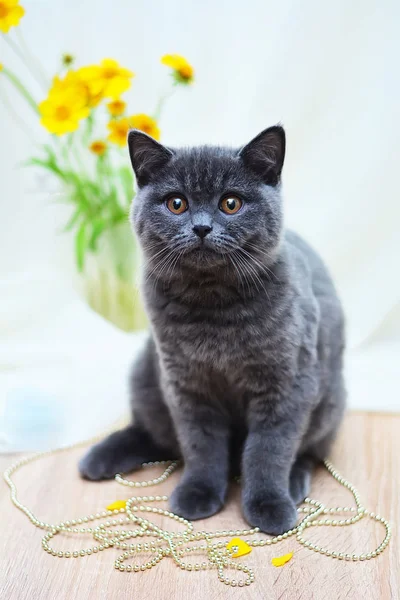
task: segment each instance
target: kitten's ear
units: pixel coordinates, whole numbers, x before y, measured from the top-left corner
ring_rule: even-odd
[[[142,187],[148,183],[152,174],[166,165],[173,155],[172,151],[156,141],[151,137],[141,131],[133,129],[128,133],[128,144],[130,157],[133,169],[135,173],[138,185]]]
[[[285,156],[285,131],[280,125],[276,125],[264,130],[257,136],[239,151],[239,155],[247,167],[260,176],[264,183],[268,185],[275,186],[279,183]]]

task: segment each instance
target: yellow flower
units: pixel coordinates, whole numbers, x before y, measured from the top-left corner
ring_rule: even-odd
[[[105,59],[98,65],[94,65],[81,68],[79,72],[81,79],[91,86],[97,87],[103,97],[116,99],[130,87],[132,78],[135,74],[127,69],[120,67],[117,61],[110,59]]]
[[[0,65],[0,72],[3,70],[4,66],[1,62]]]
[[[58,95],[72,92],[81,98],[84,104],[90,107],[94,107],[101,101],[102,97],[100,84],[97,82],[85,80],[81,74],[81,69],[76,71],[70,70],[63,79],[57,76],[53,80],[53,85],[49,92],[49,98],[54,94]]]
[[[89,113],[89,108],[85,106],[81,96],[78,95],[72,90],[62,93],[57,93],[53,92],[47,99],[39,104],[39,110],[42,117],[40,123],[49,131],[57,135],[62,135],[66,133],[74,131],[78,128],[80,120],[86,118]]]
[[[0,0],[0,30],[5,33],[7,33],[11,27],[16,26],[25,13],[25,9],[19,5],[19,0]]]
[[[126,102],[123,101],[119,99],[117,99],[107,104],[107,107],[110,114],[115,117],[120,116],[124,113],[126,106]]]
[[[99,156],[101,156],[106,152],[107,146],[105,142],[101,140],[95,140],[90,144],[89,149],[95,154]]]
[[[93,107],[99,104],[99,103],[104,97],[103,90],[105,85],[99,75],[99,68],[96,64],[92,66],[88,66],[82,67],[76,71],[74,73],[80,86],[86,91],[88,102],[89,105]]]
[[[74,72],[76,77],[78,87],[80,88],[81,92],[85,94],[86,96],[88,106],[93,107],[97,106],[101,101],[104,97],[101,81],[94,79],[86,78],[84,70],[86,68],[84,67]]]
[[[132,116],[110,121],[107,126],[110,131],[108,138],[108,140],[123,147],[126,144],[128,132],[132,128],[140,129],[155,139],[158,140],[160,136],[160,132],[155,119],[145,114],[137,114]]]
[[[126,145],[128,131],[132,128],[130,120],[128,117],[117,120],[113,120],[109,122],[107,126],[110,131],[108,136],[108,140],[122,147]]]
[[[155,119],[146,114],[140,113],[130,117],[131,127],[140,130],[144,132],[156,140],[160,140],[160,130]]]
[[[84,88],[80,86],[80,82],[76,75],[76,72],[71,70],[66,74],[64,78],[60,78],[58,75],[53,78],[52,86],[49,91],[48,96],[50,98],[53,96],[61,95],[67,93],[73,92],[81,96],[83,100],[86,100],[86,93]]]
[[[117,98],[130,87],[132,78],[135,74],[127,69],[126,69],[119,66],[118,62],[112,59],[104,59],[100,65],[100,73],[104,83],[103,93],[104,97],[115,99]]]
[[[177,82],[187,84],[192,82],[194,78],[194,69],[186,59],[182,56],[177,54],[171,55],[164,55],[161,59],[161,63],[173,69],[173,74]]]
[[[117,97],[130,86],[130,79],[134,73],[120,67],[117,62],[110,59],[106,59],[99,65],[89,65],[76,70],[69,70],[63,78],[56,76],[53,80],[53,85],[49,92],[49,97],[66,93],[72,93],[80,97],[85,105],[91,108],[96,107],[104,97],[108,97],[112,98]],[[69,64],[74,58],[69,55],[64,55],[63,61],[65,65]],[[121,100],[119,105],[123,104]]]

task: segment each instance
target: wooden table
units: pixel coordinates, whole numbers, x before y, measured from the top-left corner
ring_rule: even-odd
[[[390,519],[394,534],[389,547],[381,557],[366,562],[348,563],[316,554],[297,544],[294,539],[286,540],[278,546],[258,548],[242,560],[254,567],[256,580],[252,586],[244,588],[229,588],[219,582],[214,571],[188,573],[181,571],[167,557],[152,570],[142,573],[120,573],[113,568],[113,561],[122,551],[110,549],[98,554],[77,559],[58,559],[41,550],[42,532],[31,525],[26,517],[11,505],[8,489],[2,481],[0,502],[2,519],[1,532],[0,597],[5,600],[181,600],[239,598],[286,600],[387,600],[400,598],[400,557],[396,526],[400,519],[400,416],[358,413],[347,416],[331,459],[338,470],[357,487],[366,507]],[[113,500],[129,498],[129,488],[123,488],[114,482],[94,483],[79,480],[76,465],[81,449],[60,453],[27,466],[15,475],[20,499],[41,519],[53,523],[101,510]],[[348,528],[313,528],[306,532],[310,539],[347,553],[368,552],[382,540],[383,528],[370,521],[363,520]],[[240,512],[237,484],[233,484],[226,508],[219,515],[196,524],[197,528],[210,530],[240,528],[245,525]],[[352,498],[321,468],[315,476],[311,496],[331,506],[350,504]],[[62,549],[92,545],[91,539],[56,539],[51,541]],[[146,493],[151,494],[169,493],[180,475],[176,472],[167,482]],[[295,553],[293,559],[283,567],[277,568],[271,565],[271,558],[291,551]],[[0,456],[2,470],[7,467],[14,457]],[[166,527],[170,526],[166,519],[155,516]],[[136,477],[148,478],[148,473],[144,472]]]

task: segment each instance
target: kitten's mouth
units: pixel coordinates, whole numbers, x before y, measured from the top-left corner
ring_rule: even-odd
[[[222,244],[215,241],[207,237],[196,241],[192,243],[188,249],[188,253],[212,254],[217,255],[226,255],[231,253],[235,249],[229,245]]]
[[[222,256],[231,253],[233,249],[214,245],[216,244],[208,242],[205,240],[201,241],[199,243],[188,249],[188,254],[211,255],[218,255]]]
[[[200,243],[189,248],[182,256],[182,263],[191,268],[203,268],[211,269],[225,267],[229,262],[229,256],[232,252],[232,248],[226,248],[207,243]]]

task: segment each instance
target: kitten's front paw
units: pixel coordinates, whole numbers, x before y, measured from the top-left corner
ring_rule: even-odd
[[[113,455],[105,448],[100,446],[95,446],[90,449],[79,462],[79,471],[82,478],[95,481],[114,478],[115,474],[118,472],[116,462]]]
[[[304,499],[308,494],[311,486],[311,473],[298,470],[294,470],[296,471],[292,471],[290,478],[290,494],[296,505],[298,505],[302,503]]]
[[[209,484],[197,480],[180,483],[174,491],[170,499],[170,505],[171,511],[189,520],[194,520],[208,517],[219,511],[223,505],[223,496]]]
[[[110,448],[106,440],[101,443],[94,446],[87,452],[79,462],[78,466],[81,477],[88,480],[96,481],[114,478],[116,473],[125,473],[140,467],[142,461],[140,456],[136,456],[127,452],[123,447],[119,450],[115,448]]]
[[[121,430],[114,432],[102,441],[91,448],[79,462],[79,470],[82,477],[91,480],[96,480],[109,479],[114,477],[116,473],[126,473],[136,469],[144,462],[167,459],[164,450],[155,445],[148,433],[144,430],[134,425]]]
[[[244,516],[250,525],[258,527],[263,532],[274,535],[279,535],[291,529],[295,526],[298,517],[296,507],[292,500],[288,497],[283,496],[279,498],[270,498],[267,494],[251,496],[243,501],[243,506]]]

